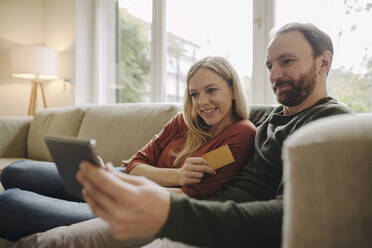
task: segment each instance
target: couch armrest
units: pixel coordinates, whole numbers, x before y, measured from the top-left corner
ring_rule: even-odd
[[[0,157],[26,157],[26,152],[27,136],[31,121],[33,117],[0,117]]]
[[[372,247],[372,166],[372,115],[358,115],[334,117],[317,121],[299,130],[285,142],[283,153],[284,167],[284,198],[283,247]]]

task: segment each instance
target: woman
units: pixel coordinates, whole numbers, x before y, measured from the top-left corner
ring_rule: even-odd
[[[232,177],[235,172],[246,162],[253,143],[255,128],[247,119],[247,112],[245,96],[236,73],[228,61],[219,57],[208,57],[199,61],[191,67],[187,77],[187,87],[185,97],[184,114],[179,114],[166,124],[162,131],[141,150],[128,161],[123,163],[126,167],[126,173],[145,176],[163,186],[192,197],[205,198],[210,196]],[[10,240],[15,240],[30,234],[47,230],[57,226],[68,225],[90,219],[95,217],[87,204],[78,202],[65,191],[55,166],[48,163],[21,161],[12,164],[2,171],[2,184],[7,190],[0,195],[0,236]],[[213,170],[201,156],[223,145],[228,145],[235,161],[217,170]]]
[[[253,140],[255,128],[247,119],[247,111],[245,95],[243,91],[237,74],[228,61],[220,57],[207,57],[195,63],[189,70],[186,80],[187,86],[185,96],[184,113],[176,116],[164,127],[160,134],[151,141],[127,163],[123,162],[127,167],[126,172],[133,175],[142,175],[154,181],[163,186],[173,187],[182,186],[175,191],[186,193],[189,197],[202,198],[207,198],[232,177],[242,165],[246,162]],[[209,167],[201,155],[228,143],[235,160],[233,163],[221,168],[216,171]]]

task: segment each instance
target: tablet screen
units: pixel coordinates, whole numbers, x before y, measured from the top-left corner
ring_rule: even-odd
[[[83,139],[71,137],[59,136],[45,136],[45,142],[52,157],[56,165],[65,187],[68,192],[79,199],[83,200],[83,197],[81,193],[82,187],[80,183],[76,180],[76,174],[79,169],[79,164],[83,161],[88,161],[98,166],[101,164],[96,154],[95,149],[95,143],[96,143],[94,139]]]

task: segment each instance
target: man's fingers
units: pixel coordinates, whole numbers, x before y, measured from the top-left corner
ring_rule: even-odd
[[[112,221],[112,216],[111,212],[100,205],[100,203],[91,198],[90,199],[90,194],[89,194],[84,190],[83,189],[82,193],[86,202],[90,207],[93,213],[98,217],[100,217],[108,221]]]
[[[143,177],[141,176],[134,176],[115,170],[112,171],[112,172],[123,181],[127,183],[134,184],[132,185],[138,186],[143,184]]]
[[[101,187],[97,187],[89,181],[84,181],[84,186],[83,193],[96,203],[100,203],[100,206],[105,209],[111,209],[115,208],[117,200],[116,198],[109,195],[103,192],[102,193]]]
[[[98,189],[112,198],[115,199],[117,195],[123,194],[132,194],[135,190],[135,186],[129,181],[124,181],[120,179],[115,175],[111,172],[101,168],[96,167],[87,162],[83,162],[80,166],[80,170],[77,177],[80,182],[85,186],[86,181],[87,181],[96,188]]]

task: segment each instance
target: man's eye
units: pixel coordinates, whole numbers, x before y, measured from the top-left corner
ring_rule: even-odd
[[[215,92],[217,89],[215,88],[209,88],[208,87],[207,92],[211,94]]]
[[[295,60],[291,59],[285,59],[281,61],[281,63],[283,66],[288,65],[289,65]]]

